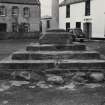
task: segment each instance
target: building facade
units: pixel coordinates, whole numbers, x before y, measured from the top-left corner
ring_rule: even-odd
[[[98,0],[65,0],[60,4],[59,11],[59,24],[60,22],[59,27],[62,28],[66,29],[69,28],[81,28],[86,34],[87,38],[105,38],[105,0],[100,0],[102,1]]]
[[[39,0],[0,0],[0,32],[31,32],[40,31],[40,4]]]
[[[40,28],[41,32],[44,32],[42,33],[46,32],[46,30],[54,28],[52,26],[52,17],[50,16],[43,16],[41,19],[41,27]]]

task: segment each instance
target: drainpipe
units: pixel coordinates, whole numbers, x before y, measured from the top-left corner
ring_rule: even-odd
[[[105,11],[104,13],[104,38],[105,36]]]

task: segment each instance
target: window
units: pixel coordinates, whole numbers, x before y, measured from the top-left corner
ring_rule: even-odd
[[[66,18],[69,18],[70,16],[70,5],[66,5]]]
[[[18,27],[17,23],[12,23],[12,32],[18,32]]]
[[[29,32],[30,28],[30,25],[27,23],[21,23],[19,30],[19,32]]]
[[[29,32],[29,24],[28,23],[24,23],[24,32]]]
[[[47,28],[50,28],[50,20],[47,20]]]
[[[18,16],[19,12],[19,8],[17,6],[13,6],[12,9],[12,16]]]
[[[76,22],[76,28],[81,28],[81,22]]]
[[[30,8],[26,7],[23,9],[23,16],[25,17],[29,17],[30,15]]]
[[[68,21],[66,24],[66,30],[68,31],[70,28],[70,23]]]
[[[86,0],[85,3],[85,16],[90,16],[90,0]]]
[[[0,16],[6,16],[6,10],[5,6],[0,6]]]

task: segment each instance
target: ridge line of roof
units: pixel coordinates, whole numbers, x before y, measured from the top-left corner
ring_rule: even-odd
[[[22,4],[35,5],[40,5],[40,1],[38,0],[0,0],[0,3],[4,3],[13,4]]]
[[[62,1],[59,5],[60,7],[63,6],[71,4],[80,3],[81,2],[85,2],[85,0],[66,0]]]

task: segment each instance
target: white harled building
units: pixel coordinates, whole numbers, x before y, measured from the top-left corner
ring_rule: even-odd
[[[87,38],[105,38],[105,0],[64,0],[61,4],[60,2],[59,9],[59,28],[67,29],[68,28],[81,28],[83,31],[87,33]]]

